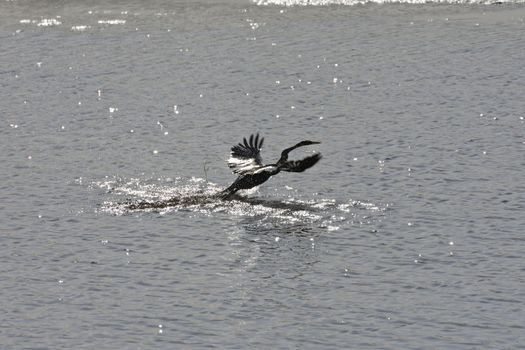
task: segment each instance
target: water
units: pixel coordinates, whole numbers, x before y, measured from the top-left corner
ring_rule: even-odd
[[[525,10],[521,4],[402,4],[339,6],[260,6],[248,1],[196,2],[66,2],[18,0],[0,3],[0,144],[0,213],[1,349],[162,349],[185,348],[519,349],[524,347],[524,176]],[[292,152],[297,159],[318,150],[324,156],[319,164],[302,174],[281,173],[257,189],[226,202],[209,198],[235,180],[225,163],[230,147],[255,131],[266,137],[263,160],[274,162],[282,149],[306,138],[323,143]],[[141,203],[166,203],[160,206],[135,207]]]

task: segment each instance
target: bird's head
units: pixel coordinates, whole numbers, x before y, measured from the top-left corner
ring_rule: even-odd
[[[306,141],[302,141],[297,145],[303,146],[316,144],[320,144],[321,142],[316,141],[304,140]]]

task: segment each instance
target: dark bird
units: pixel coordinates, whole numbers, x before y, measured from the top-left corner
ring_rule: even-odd
[[[226,198],[239,190],[249,189],[257,186],[265,182],[272,176],[277,174],[281,171],[294,172],[302,172],[316,164],[322,158],[321,154],[317,153],[300,160],[288,160],[288,154],[296,148],[308,145],[321,143],[307,140],[300,142],[293,146],[282,151],[280,159],[274,164],[263,165],[260,153],[263,144],[264,138],[259,138],[259,134],[254,135],[252,134],[248,140],[244,137],[243,142],[232,147],[230,157],[227,162],[233,173],[239,175],[237,179],[228,188],[221,192],[221,197]]]

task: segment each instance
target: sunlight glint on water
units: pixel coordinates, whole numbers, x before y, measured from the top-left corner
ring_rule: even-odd
[[[513,349],[524,343],[523,305],[525,285],[522,278],[525,147],[523,96],[525,11],[521,1],[366,2],[356,1],[189,1],[63,2],[18,0],[0,2],[2,122],[0,126],[0,214],[2,349],[34,348],[59,349],[297,348],[314,349]],[[304,173],[282,173],[253,190],[224,201],[214,195],[235,181],[225,162],[231,146],[257,131],[266,138],[262,155],[265,163],[275,162],[284,148],[306,139],[322,141],[318,148],[293,151],[293,160],[321,151],[324,159]]]

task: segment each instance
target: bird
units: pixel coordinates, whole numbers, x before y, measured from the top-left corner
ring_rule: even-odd
[[[264,165],[260,153],[265,139],[258,134],[252,134],[248,139],[243,137],[243,142],[233,146],[227,164],[234,174],[238,175],[237,179],[227,188],[220,193],[222,198],[226,199],[238,191],[252,188],[260,185],[266,181],[272,176],[277,174],[282,171],[291,172],[302,172],[316,164],[322,157],[321,153],[316,153],[299,160],[288,160],[288,154],[297,148],[309,145],[320,144],[320,142],[316,141],[305,140],[283,150],[279,159],[276,163]]]

